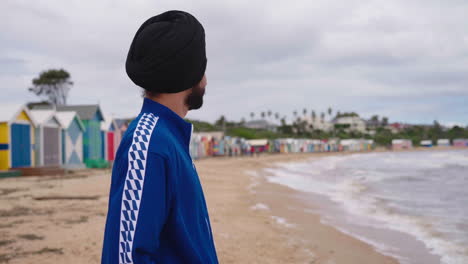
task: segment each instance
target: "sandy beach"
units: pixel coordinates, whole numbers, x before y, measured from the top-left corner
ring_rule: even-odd
[[[397,261],[379,253],[370,246],[329,226],[321,224],[319,215],[312,213],[306,220],[294,215],[294,210],[287,210],[292,206],[299,210],[303,209],[299,199],[294,199],[294,190],[274,184],[260,183],[254,177],[255,172],[276,162],[286,162],[337,154],[300,153],[302,154],[277,154],[254,157],[222,158],[211,158],[195,161],[203,186],[210,213],[217,251],[220,263],[397,263]],[[24,264],[29,263],[99,263],[100,259],[110,180],[110,170],[83,170],[59,177],[53,176],[8,178],[0,179],[0,263]],[[300,220],[296,222],[287,222],[289,218]],[[303,230],[304,222],[308,225],[307,232]]]

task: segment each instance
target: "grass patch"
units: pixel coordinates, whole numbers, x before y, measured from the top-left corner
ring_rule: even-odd
[[[78,219],[66,220],[65,223],[68,224],[75,224],[84,223],[88,221],[88,217],[86,216],[82,216]]]
[[[18,235],[18,237],[23,239],[30,240],[42,240],[45,238],[42,236],[38,236],[34,234],[20,234],[22,235]]]
[[[0,188],[0,196],[6,195],[5,196],[15,192],[28,190],[29,189],[19,188]]]
[[[63,253],[63,249],[61,248],[52,248],[44,247],[46,248],[41,248],[43,249],[36,251],[30,253],[33,254],[38,254],[53,253],[62,255]]]
[[[16,241],[12,240],[0,240],[0,247],[8,245]]]
[[[0,217],[12,217],[25,216],[34,214],[35,215],[39,215],[52,214],[54,211],[50,209],[45,210],[35,209],[24,207],[18,206],[8,210],[0,210]]]
[[[100,198],[100,196],[42,196],[38,197],[35,197],[32,199],[40,201],[47,200],[96,200]]]

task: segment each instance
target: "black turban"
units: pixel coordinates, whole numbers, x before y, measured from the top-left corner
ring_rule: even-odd
[[[191,88],[201,81],[205,73],[207,61],[205,47],[205,35],[204,28],[196,18],[187,12],[179,11],[170,11],[154,16],[143,23],[136,33],[129,50],[126,62],[126,71],[131,80],[137,85],[149,91],[157,93],[176,93]]]

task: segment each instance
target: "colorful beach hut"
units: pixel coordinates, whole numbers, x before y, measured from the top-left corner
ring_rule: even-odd
[[[56,115],[57,118],[62,125],[62,163],[63,167],[68,168],[80,168],[84,167],[83,158],[83,134],[85,129],[83,124],[77,113],[74,111],[66,111],[62,112],[57,112]]]
[[[101,136],[103,144],[102,145],[101,154],[104,160],[110,161],[114,161],[117,148],[121,137],[119,129],[117,124],[114,119],[110,117],[106,117],[104,121],[101,124]]]
[[[412,141],[407,139],[393,139],[392,142],[392,149],[395,150],[409,149],[412,148]]]
[[[437,141],[437,145],[440,146],[450,146],[450,140],[448,139],[438,139]]]
[[[35,142],[34,133],[34,128],[36,124],[27,107],[23,105],[13,105],[15,106],[10,106],[5,110],[0,111],[0,170],[7,170],[11,168],[24,167],[30,167],[34,162],[34,156],[32,148],[33,148]]]
[[[247,142],[251,147],[251,152],[253,153],[257,153],[266,152],[269,146],[268,143],[268,139],[250,139],[252,140],[247,140]]]
[[[35,166],[57,166],[61,165],[62,161],[61,146],[61,134],[62,126],[55,115],[55,111],[51,110],[31,110],[30,113],[33,118],[36,122],[35,135],[35,142],[36,140],[35,149]]]
[[[128,126],[132,120],[135,118],[129,118],[125,119],[119,118],[114,118],[115,126],[116,124],[118,133],[115,134],[117,140],[115,141],[118,142],[117,146],[119,145],[123,135],[127,130]]]
[[[57,111],[61,112],[66,111],[74,111],[77,113],[83,124],[85,129],[83,136],[83,160],[87,167],[101,167],[103,162],[102,153],[102,144],[103,144],[101,136],[101,123],[103,120],[103,115],[99,105],[69,105],[65,106],[57,106]]]
[[[420,142],[420,146],[425,147],[432,147],[433,145],[432,140],[421,140]]]
[[[460,138],[458,139],[454,139],[453,142],[453,146],[456,147],[467,147],[468,145],[468,139]]]

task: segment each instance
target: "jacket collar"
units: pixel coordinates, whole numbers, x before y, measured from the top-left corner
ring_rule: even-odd
[[[186,121],[182,118],[176,113],[172,110],[166,106],[158,102],[152,100],[145,97],[143,103],[141,111],[143,113],[147,113],[149,112],[161,117],[168,121],[168,124],[174,132],[183,145],[187,148],[187,151],[189,151],[190,144],[193,131],[193,124]]]

